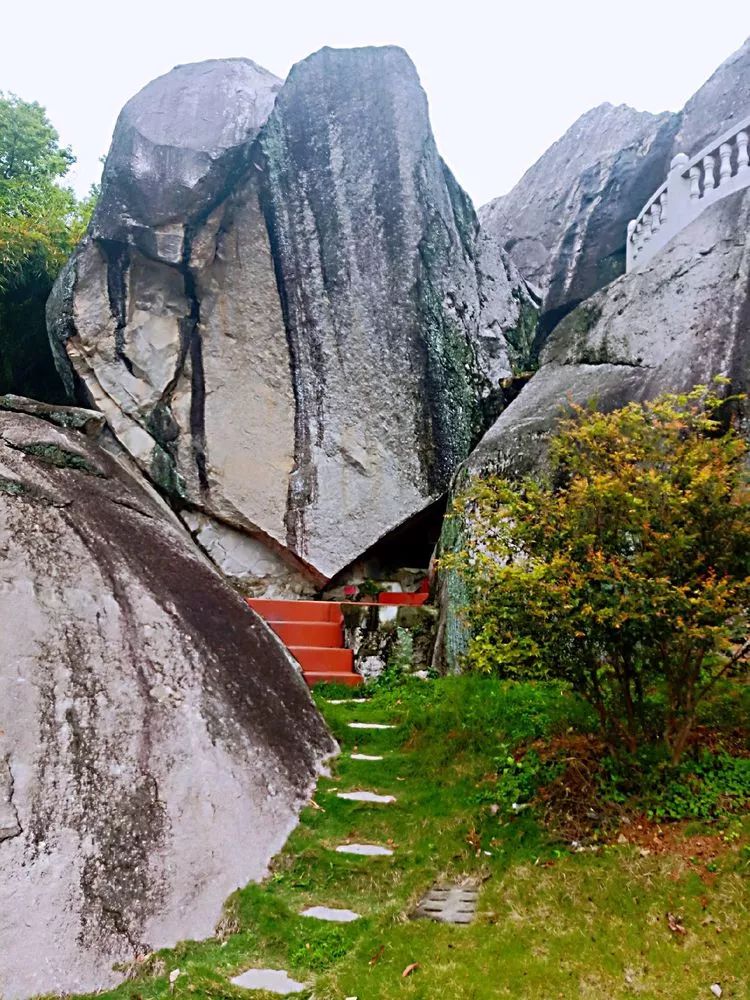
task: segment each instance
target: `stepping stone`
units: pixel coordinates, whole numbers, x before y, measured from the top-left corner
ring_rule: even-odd
[[[324,906],[315,906],[307,909],[301,912],[301,916],[313,918],[325,921],[347,923],[359,919],[360,915],[352,910],[344,909],[331,908]]]
[[[235,985],[250,990],[264,990],[282,995],[301,992],[306,989],[305,985],[290,978],[285,971],[266,969],[252,969],[230,980]]]
[[[395,729],[396,726],[388,724],[354,722],[350,722],[348,726],[353,729],[376,730],[382,730]]]
[[[341,792],[337,793],[337,797],[344,800],[351,801],[365,802],[383,804],[389,804],[395,802],[396,798],[391,795],[381,795],[368,791],[356,791],[352,792]]]
[[[352,753],[349,758],[353,760],[368,761],[381,761],[384,759],[383,756],[377,755],[371,755],[359,753]]]
[[[412,915],[412,919],[422,918],[450,924],[470,924],[475,916],[478,896],[478,889],[472,886],[449,885],[434,887],[425,895]]]
[[[358,704],[363,704],[367,703],[371,699],[363,698],[349,698],[347,699],[328,699],[326,703],[333,705]]]
[[[335,847],[336,852],[361,856],[390,856],[394,853],[391,849],[377,845],[365,844],[346,844]]]

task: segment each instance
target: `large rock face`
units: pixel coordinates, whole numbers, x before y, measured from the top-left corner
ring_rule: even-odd
[[[403,50],[392,48],[344,53],[326,49],[293,69],[261,138],[270,230],[288,330],[296,424],[287,524],[289,546],[330,575],[362,552],[368,539],[372,541],[443,493],[479,425],[476,363],[471,339],[479,314],[475,260],[475,217],[470,203],[439,158],[430,129],[426,99],[411,63]]]
[[[544,464],[547,438],[570,398],[581,404],[593,400],[602,411],[617,408],[633,400],[648,400],[664,392],[680,392],[710,381],[715,374],[730,377],[733,391],[746,392],[750,386],[750,190],[742,190],[710,207],[661,251],[644,271],[623,276],[570,313],[553,332],[542,354],[540,369],[482,439],[465,466],[472,474],[490,470],[513,476],[536,471]]]
[[[44,420],[24,412],[21,401],[9,400],[0,414],[0,610],[4,628],[0,657],[0,994],[7,1000],[39,994],[89,991],[115,983],[112,965],[185,938],[210,935],[226,897],[238,886],[261,876],[271,855],[280,848],[333,744],[297,670],[274,636],[210,568],[160,501],[99,446],[72,426],[96,432],[95,415],[43,407]]]
[[[243,532],[272,554],[274,587],[300,590],[328,579],[386,533],[442,495],[482,427],[482,401],[509,370],[513,339],[526,343],[533,302],[505,258],[483,268],[474,209],[438,155],[429,124],[427,102],[414,68],[402,49],[323,50],[292,69],[264,126],[279,82],[250,62],[232,61],[179,68],[146,88],[122,111],[105,169],[104,194],[88,237],[58,282],[48,310],[51,332],[68,385],[103,410],[114,433],[155,484],[202,518],[197,539],[213,537],[215,551],[243,548],[225,532]]]
[[[184,231],[217,202],[245,161],[249,145],[272,110],[281,80],[248,59],[228,59],[180,66],[148,84],[125,105],[118,119],[104,175],[101,198],[92,229],[97,239],[130,243],[140,247],[147,256],[177,264],[185,254]]]
[[[480,213],[482,226],[509,252],[525,278],[537,288],[543,300],[543,324],[548,331],[559,316],[624,271],[626,225],[665,178],[679,117],[669,113],[654,115],[622,105],[603,104],[583,115],[527,172],[510,193],[484,206]]]
[[[683,152],[689,155],[697,153],[740,120],[750,116],[750,37],[740,49],[731,55],[685,105],[681,117],[680,126],[675,139],[673,153]]]
[[[750,115],[750,38],[703,85],[679,113],[647,114],[628,107],[604,104],[586,113],[534,164],[510,192],[480,209],[481,224],[512,256],[524,277],[538,288],[543,298],[540,342],[567,311],[624,272],[627,225],[665,179],[671,158],[680,151],[692,156],[736,122]]]

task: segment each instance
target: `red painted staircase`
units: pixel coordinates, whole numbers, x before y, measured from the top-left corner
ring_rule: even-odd
[[[321,682],[337,683],[355,686],[362,682],[362,677],[353,670],[353,651],[344,647],[343,618],[340,602],[277,600],[248,598],[247,602],[250,607],[263,617],[302,666],[304,677],[309,685]]]
[[[301,665],[305,679],[309,685],[321,682],[337,683],[353,686],[362,683],[362,677],[354,671],[354,652],[344,646],[342,603],[348,602],[247,598],[247,604],[265,620]],[[429,597],[426,580],[419,592],[414,593],[398,592],[381,592],[376,602],[358,602],[392,605],[423,605]]]

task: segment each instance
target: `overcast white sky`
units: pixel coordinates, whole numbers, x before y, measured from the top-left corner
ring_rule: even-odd
[[[404,47],[414,60],[429,98],[433,125],[440,151],[477,205],[508,190],[531,164],[582,113],[600,102],[627,103],[641,110],[678,109],[724,59],[750,35],[750,7],[747,0],[726,0],[708,5],[691,0],[484,0],[219,0],[130,0],[92,3],[81,0],[38,0],[4,8],[0,22],[0,89],[43,104],[63,138],[79,158],[72,181],[82,194],[100,174],[99,156],[106,153],[117,114],[124,102],[147,82],[178,64],[215,57],[247,56],[284,78],[292,64],[325,45],[341,47],[393,43]]]

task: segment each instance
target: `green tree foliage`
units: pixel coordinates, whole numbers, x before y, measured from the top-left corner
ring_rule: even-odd
[[[680,759],[693,726],[698,705],[719,678],[747,669],[750,592],[750,495],[747,442],[728,425],[729,406],[712,391],[700,386],[693,391],[604,414],[575,407],[552,441],[550,475],[513,484],[497,477],[473,481],[453,512],[469,526],[463,550],[445,560],[467,580],[470,597],[465,613],[473,635],[466,661],[472,668],[507,676],[560,678],[570,681],[592,704],[612,745],[633,753],[644,740],[664,740],[675,763]]]
[[[74,161],[71,151],[60,146],[58,134],[47,118],[44,109],[36,103],[28,103],[13,95],[0,95],[0,392],[12,391],[54,400],[60,397],[62,390],[54,370],[46,334],[44,306],[57,273],[83,234],[95,202],[96,191],[79,203],[71,189],[60,184]]]

